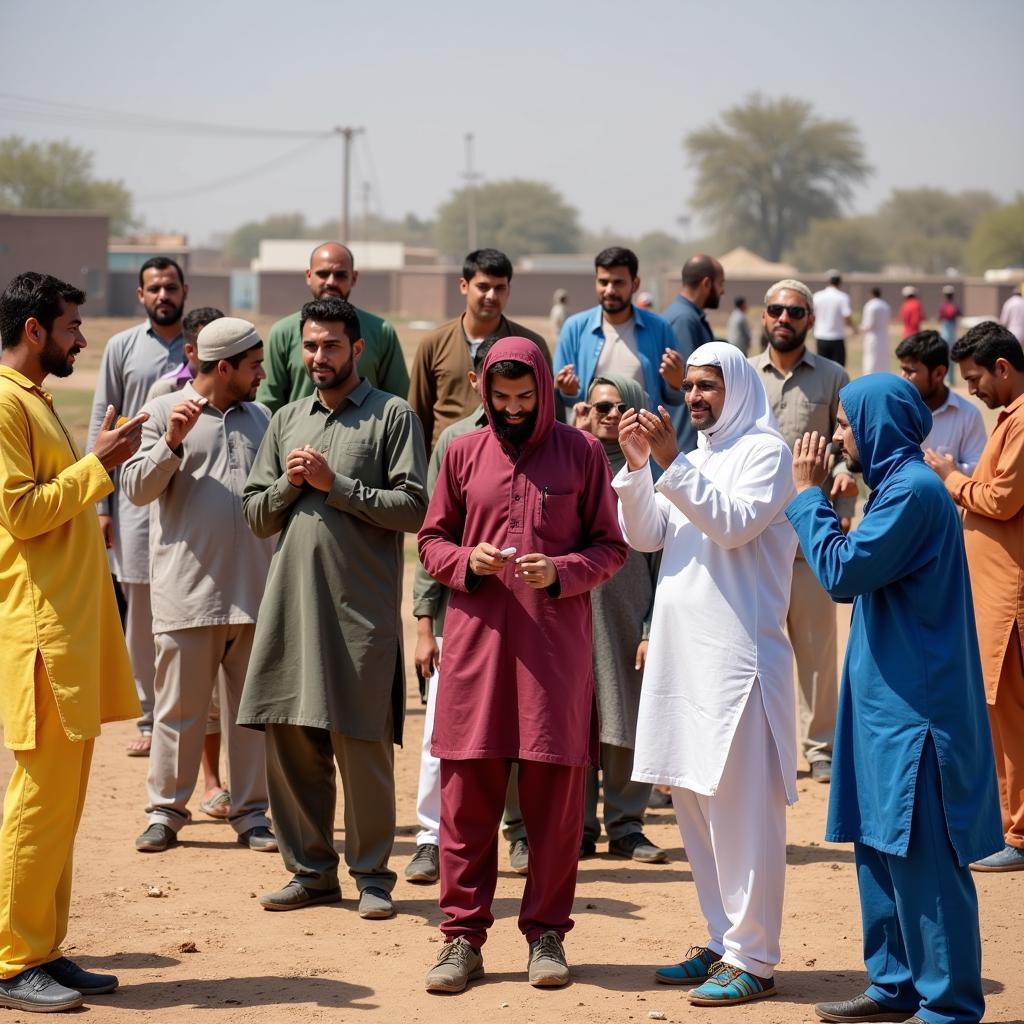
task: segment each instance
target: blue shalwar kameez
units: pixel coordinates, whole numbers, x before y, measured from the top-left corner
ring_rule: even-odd
[[[871,490],[860,527],[847,536],[820,488],[805,489],[786,509],[809,565],[834,601],[853,601],[853,614],[840,694],[826,840],[854,843],[862,910],[865,960],[871,982],[866,994],[884,1007],[935,1024],[978,1022],[984,1011],[977,899],[968,864],[1003,847],[990,729],[987,719],[971,593],[959,516],[939,477],[924,464],[920,447],[931,426],[931,415],[911,384],[889,374],[859,378],[842,389],[839,396],[855,437],[864,478]]]

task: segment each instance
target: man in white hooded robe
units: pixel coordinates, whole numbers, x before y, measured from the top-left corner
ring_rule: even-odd
[[[669,984],[696,984],[689,998],[695,1005],[729,1005],[775,994],[774,967],[778,963],[785,871],[785,812],[796,799],[795,707],[792,684],[793,654],[785,630],[796,538],[784,512],[794,494],[791,453],[777,430],[769,401],[755,370],[732,345],[713,341],[698,348],[688,359],[684,394],[699,441],[696,452],[678,454],[671,422],[663,409],[626,413],[620,427],[620,444],[628,462],[612,481],[619,498],[620,525],[629,544],[640,551],[663,551],[640,703],[633,780],[671,785],[677,819],[709,933],[706,944],[691,947],[682,963],[658,969],[656,979]],[[665,471],[655,483],[647,467],[651,454]]]

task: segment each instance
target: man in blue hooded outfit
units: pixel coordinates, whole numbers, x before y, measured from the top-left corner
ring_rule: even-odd
[[[924,463],[920,445],[931,428],[931,415],[913,385],[890,374],[859,378],[842,389],[834,438],[848,467],[861,471],[871,491],[859,528],[846,536],[820,487],[828,462],[825,437],[806,433],[794,446],[794,478],[799,493],[786,510],[810,567],[833,599],[855,604],[840,694],[826,840],[854,844],[862,913],[864,959],[871,982],[865,994],[840,1002],[818,1004],[815,1011],[825,1021],[909,1021],[933,1024],[980,1022],[984,1009],[977,899],[968,864],[1003,846],[991,738],[987,720],[973,607],[959,516],[943,485]]]

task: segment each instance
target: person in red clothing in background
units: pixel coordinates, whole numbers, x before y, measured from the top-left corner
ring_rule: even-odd
[[[530,865],[518,923],[529,944],[529,979],[534,986],[561,986],[570,980],[561,940],[570,927],[583,820],[584,783],[588,764],[598,762],[592,666],[590,591],[620,569],[629,551],[619,530],[607,459],[597,438],[555,420],[552,374],[538,347],[528,339],[512,337],[495,343],[482,367],[486,426],[453,440],[445,454],[418,542],[423,568],[452,591],[446,618],[431,752],[441,759],[440,871],[443,945],[425,983],[429,992],[458,992],[484,972],[480,951],[494,918],[490,910],[497,878],[497,838],[511,763],[517,763],[521,810],[530,845]],[[573,656],[566,658],[566,638],[572,638]]]
[[[902,338],[904,339],[918,332],[925,319],[925,314],[922,303],[913,286],[907,285],[902,290],[904,301],[900,308],[900,316],[903,326]]]

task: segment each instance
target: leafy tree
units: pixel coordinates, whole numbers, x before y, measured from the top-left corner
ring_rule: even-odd
[[[545,183],[514,179],[491,182],[475,188],[474,198],[477,226],[476,236],[479,247],[494,247],[504,252],[513,260],[530,253],[570,253],[578,251],[580,236],[577,211],[568,205],[557,191]],[[436,230],[437,244],[446,256],[460,260],[467,250],[467,190],[463,188],[454,192],[438,210]]]
[[[110,229],[113,234],[123,233],[138,223],[132,212],[132,195],[120,180],[94,178],[92,172],[93,154],[66,141],[43,143],[28,142],[17,135],[0,139],[0,208],[32,209],[94,210],[107,213],[110,218]]]
[[[988,269],[1016,266],[1024,266],[1024,193],[1019,193],[1014,201],[990,211],[981,217],[975,226],[966,250],[966,264],[973,272],[981,273]]]
[[[860,217],[820,220],[813,221],[806,233],[799,238],[786,258],[804,272],[821,272],[827,268],[838,267],[845,271],[860,271],[871,272],[879,270],[886,261],[886,249],[881,228],[876,217],[864,216]]]
[[[911,189],[896,189],[879,210],[878,215],[884,227],[891,261],[926,273],[941,274],[949,267],[959,267],[963,260],[967,244],[975,225],[982,216],[998,207],[998,200],[991,193],[983,191],[967,191],[955,194],[936,188],[923,187]]]
[[[303,215],[297,212],[273,214],[260,221],[247,222],[234,230],[227,238],[224,244],[224,255],[235,265],[248,265],[250,261],[258,255],[260,242],[265,239],[298,239],[312,237]]]
[[[691,205],[715,230],[722,231],[728,243],[745,245],[774,261],[805,231],[812,220],[838,217],[844,204],[852,200],[853,186],[863,181],[870,171],[856,127],[848,120],[825,120],[814,115],[811,105],[799,99],[784,97],[774,100],[756,94],[721,114],[721,124],[712,124],[686,135],[683,147],[696,165],[697,181]]]

